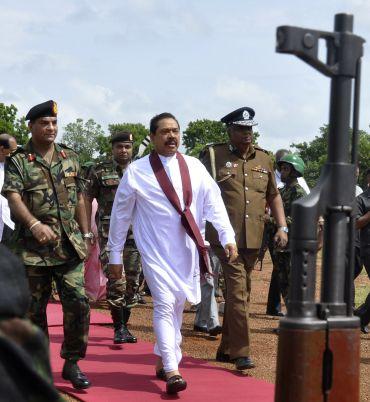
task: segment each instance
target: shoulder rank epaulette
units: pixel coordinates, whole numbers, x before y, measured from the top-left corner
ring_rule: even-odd
[[[269,155],[271,155],[271,152],[260,147],[261,146],[255,145],[254,146],[255,149],[263,152]]]
[[[59,146],[65,149],[75,152],[74,149],[73,149],[65,144],[61,143],[58,143]]]

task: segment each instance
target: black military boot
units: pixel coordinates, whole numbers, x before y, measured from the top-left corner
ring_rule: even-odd
[[[85,374],[81,371],[76,361],[68,360],[66,360],[63,367],[62,375],[63,379],[68,380],[70,381],[75,389],[85,389],[90,388],[91,384],[89,380]]]
[[[124,307],[122,308],[123,316],[123,331],[126,344],[127,343],[137,343],[137,338],[133,335],[131,333],[128,329],[127,326],[131,313],[131,309],[126,307]]]
[[[127,324],[131,311],[125,307],[121,307],[119,308],[115,307],[111,307],[111,313],[113,321],[114,329],[114,344],[131,343],[137,343],[137,338],[133,336],[127,328],[126,324]]]

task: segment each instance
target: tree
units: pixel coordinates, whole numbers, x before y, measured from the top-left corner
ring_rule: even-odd
[[[25,144],[28,140],[28,135],[29,131],[24,118],[25,117],[19,118],[17,116],[18,109],[12,103],[9,107],[3,103],[0,103],[0,133],[7,133],[15,137],[19,145]]]
[[[93,119],[90,119],[84,123],[83,119],[79,118],[76,121],[68,124],[64,128],[64,132],[62,138],[62,142],[63,142],[74,150],[79,156],[80,164],[93,160],[97,153],[101,154],[100,144],[103,144],[105,136],[103,130],[100,125],[96,123]]]
[[[110,134],[113,135],[118,132],[125,131],[129,132],[133,134],[134,142],[133,146],[134,150],[133,151],[133,155],[137,155],[136,154],[141,143],[148,134],[149,136],[149,130],[143,124],[139,123],[119,123],[115,124],[110,124],[108,127]],[[149,153],[151,149],[151,146],[148,146],[144,154],[144,155]]]
[[[295,148],[295,152],[298,152],[306,164],[305,173],[304,177],[310,187],[314,187],[320,175],[322,166],[324,165],[327,159],[328,145],[328,125],[319,128],[320,135],[315,137],[310,143],[305,142],[291,145],[291,148]],[[370,134],[359,129],[359,139],[358,154],[359,166],[361,174],[359,181],[360,184],[363,183],[363,178],[364,172],[370,165]]]
[[[199,153],[207,144],[214,143],[224,142],[228,141],[228,136],[227,132],[226,127],[222,122],[208,119],[201,120],[197,120],[189,123],[187,128],[183,133],[182,141],[186,149],[186,154],[193,156],[198,157]],[[254,134],[253,142],[255,143],[259,135],[257,131]]]

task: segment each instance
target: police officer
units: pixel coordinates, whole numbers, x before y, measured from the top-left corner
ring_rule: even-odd
[[[298,181],[298,177],[303,177],[305,165],[302,159],[297,154],[286,154],[277,162],[281,176],[281,180],[284,185],[280,190],[283,206],[288,228],[290,228],[292,221],[292,203],[307,194],[303,187],[302,188]],[[289,281],[291,261],[291,255],[289,247],[281,248],[275,246],[273,253],[273,257],[274,268],[278,273],[279,277],[280,291],[286,305],[288,301],[287,299],[289,286]]]
[[[370,276],[370,186],[365,191],[356,198],[357,204],[356,229],[358,229],[360,233],[360,250],[361,260],[367,272],[368,276]],[[354,313],[359,316],[361,321],[361,329],[363,333],[370,333],[370,329],[366,326],[370,323],[370,292],[364,304],[359,307]],[[366,174],[369,175],[369,169]]]
[[[84,287],[84,276],[83,263],[90,240],[80,179],[80,168],[77,154],[64,145],[55,143],[58,129],[57,124],[57,104],[51,100],[30,108],[26,116],[32,137],[24,147],[19,147],[11,156],[6,165],[3,194],[7,196],[12,214],[16,220],[16,227],[12,236],[10,246],[13,251],[21,257],[26,268],[31,294],[31,302],[28,317],[48,334],[46,311],[47,304],[51,294],[51,282],[55,280],[63,309],[64,340],[61,351],[61,356],[65,361],[62,374],[63,378],[69,380],[75,388],[81,389],[90,387],[90,381],[80,370],[76,362],[86,355],[90,310]]]
[[[222,339],[217,353],[216,360],[221,361],[234,361],[237,369],[242,370],[255,367],[250,355],[249,305],[251,288],[251,272],[256,261],[261,244],[264,227],[264,220],[266,201],[269,205],[278,225],[278,229],[275,235],[275,242],[283,248],[287,242],[287,230],[281,198],[276,185],[272,161],[267,152],[257,146],[253,145],[253,134],[252,127],[258,123],[253,120],[255,113],[251,107],[242,107],[223,117],[221,121],[226,124],[230,142],[209,146],[204,150],[202,158],[208,170],[218,183],[234,230],[239,251],[239,256],[234,263],[229,263],[225,257],[217,236],[212,227],[208,226],[206,237],[214,251],[221,261],[226,284],[225,310],[222,333]]]
[[[103,270],[108,279],[107,286],[107,301],[109,305],[112,317],[114,328],[114,343],[118,344],[123,343],[137,343],[137,338],[131,334],[127,327],[127,325],[131,312],[131,307],[137,303],[137,297],[139,285],[139,279],[141,266],[140,261],[140,257],[131,231],[128,235],[123,253],[123,258],[126,278],[114,279],[110,277],[108,266],[108,260],[107,245],[111,213],[115,194],[124,171],[132,160],[133,144],[133,135],[128,132],[120,132],[113,135],[111,140],[112,146],[112,159],[105,160],[90,170],[87,192],[87,214],[90,223],[91,221],[91,205],[94,198],[98,201],[98,210],[96,216],[100,249],[100,258]]]

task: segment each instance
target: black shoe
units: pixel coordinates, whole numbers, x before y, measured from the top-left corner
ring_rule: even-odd
[[[208,329],[205,327],[201,327],[196,325],[195,324],[193,328],[194,330],[195,331],[203,333],[208,333]]]
[[[138,303],[143,305],[147,304],[146,300],[140,295],[138,297]]]
[[[235,360],[235,365],[237,370],[242,370],[254,368],[255,366],[254,362],[249,358],[251,357],[240,357],[236,359]]]
[[[216,355],[216,359],[215,360],[219,362],[228,362],[226,363],[230,362],[230,356],[231,355],[227,354],[217,351]]]
[[[175,394],[186,389],[187,385],[186,381],[180,376],[182,375],[174,375],[167,380],[166,389],[167,394]]]
[[[222,327],[218,325],[219,326],[217,326],[213,328],[208,331],[210,336],[216,336],[222,333]]]
[[[365,334],[369,334],[370,332],[370,330],[368,326],[362,325],[361,326],[361,332]]]
[[[123,325],[118,328],[114,329],[114,344],[133,343],[137,343],[137,338],[131,334],[127,327]]]
[[[280,311],[276,311],[274,312],[270,311],[266,311],[266,315],[278,317],[284,317],[284,313]]]
[[[66,360],[63,367],[62,375],[63,379],[68,380],[70,381],[75,389],[85,389],[90,388],[91,384],[86,375],[81,371],[76,362],[68,360]]]
[[[277,328],[273,328],[273,330],[272,330],[274,334],[279,335],[280,331],[280,329],[278,326]]]

